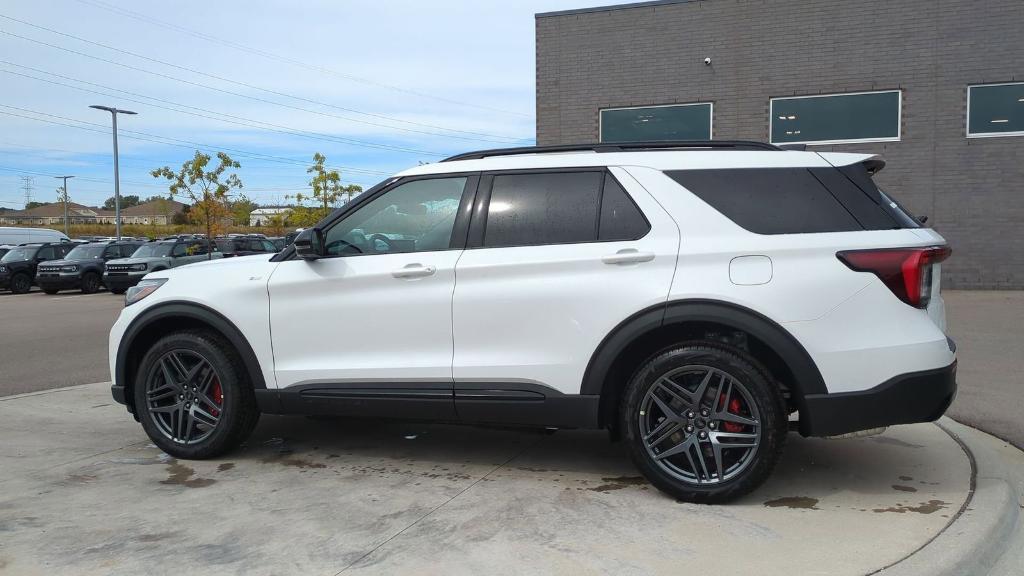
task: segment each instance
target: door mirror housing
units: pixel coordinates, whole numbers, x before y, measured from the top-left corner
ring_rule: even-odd
[[[301,231],[294,241],[296,253],[299,257],[308,260],[313,260],[318,259],[324,256],[324,251],[323,232],[320,228],[314,227]]]

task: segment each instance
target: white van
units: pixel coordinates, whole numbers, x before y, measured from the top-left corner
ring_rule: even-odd
[[[28,243],[51,242],[68,242],[69,238],[63,233],[53,229],[43,228],[5,227],[0,227],[0,244],[17,245]]]

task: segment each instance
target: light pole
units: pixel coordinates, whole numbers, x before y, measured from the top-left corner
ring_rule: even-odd
[[[67,180],[75,177],[72,175],[65,176],[55,176],[55,178],[63,180],[63,187],[62,198],[64,205],[64,232],[67,237],[68,233],[68,203],[69,199],[67,187]]]
[[[89,107],[110,112],[112,117],[113,131],[113,147],[114,169],[115,207],[116,236],[117,240],[121,240],[120,198],[119,189],[118,154],[117,135],[117,113],[133,115],[137,114],[136,112],[98,105],[92,105]]]

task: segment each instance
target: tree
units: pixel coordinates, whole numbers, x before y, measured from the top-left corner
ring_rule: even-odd
[[[48,205],[52,204],[50,202],[46,202],[30,201],[25,206],[25,210],[28,210],[39,207]]]
[[[245,196],[240,194],[238,198],[231,202],[231,210],[233,221],[236,226],[249,226],[251,212],[258,208],[258,204],[251,200]]]
[[[321,206],[310,211],[301,210],[303,220],[311,219],[314,223],[329,214],[333,206],[337,201],[343,191],[340,174],[337,170],[329,170],[325,168],[326,156],[318,152],[313,155],[314,164],[307,168],[307,173],[314,175],[308,184],[312,187],[312,196],[299,193],[294,197],[299,207],[304,208],[303,203],[307,200],[311,199]]]
[[[169,189],[171,198],[181,195],[191,200],[192,207],[189,213],[193,221],[204,225],[206,232],[208,258],[212,259],[212,240],[222,229],[224,219],[230,215],[231,191],[241,189],[243,184],[235,172],[225,175],[227,169],[240,169],[240,163],[230,158],[226,153],[217,152],[218,162],[216,168],[208,169],[211,159],[210,155],[197,151],[193,159],[186,161],[177,173],[167,166],[152,171],[151,175],[156,178],[164,178],[170,182]]]
[[[353,197],[363,192],[362,186],[356,184],[352,184],[343,187],[341,191],[342,193],[347,194],[347,203],[352,201]]]
[[[139,195],[122,195],[120,198],[120,206],[122,209],[138,205],[141,203]],[[115,210],[115,197],[110,197],[104,201],[103,208],[106,210]]]

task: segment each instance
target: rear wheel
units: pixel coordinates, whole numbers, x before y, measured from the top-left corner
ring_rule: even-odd
[[[14,276],[11,280],[10,288],[12,293],[19,294],[29,293],[31,286],[31,279],[27,274],[22,273]]]
[[[156,445],[166,453],[179,458],[200,459],[218,456],[238,446],[251,432],[258,420],[259,414],[253,390],[238,355],[228,343],[215,333],[206,331],[184,331],[170,334],[157,341],[143,357],[134,386],[135,407],[145,431]]]
[[[87,294],[92,294],[98,292],[101,284],[99,275],[92,273],[87,273],[82,276],[80,287],[81,292]]]
[[[783,399],[777,386],[772,383],[765,370],[743,352],[710,342],[696,342],[681,345],[660,353],[642,366],[628,385],[622,410],[622,424],[633,460],[646,477],[659,489],[681,500],[700,503],[724,502],[750,492],[767,478],[779,458],[787,430]]]

